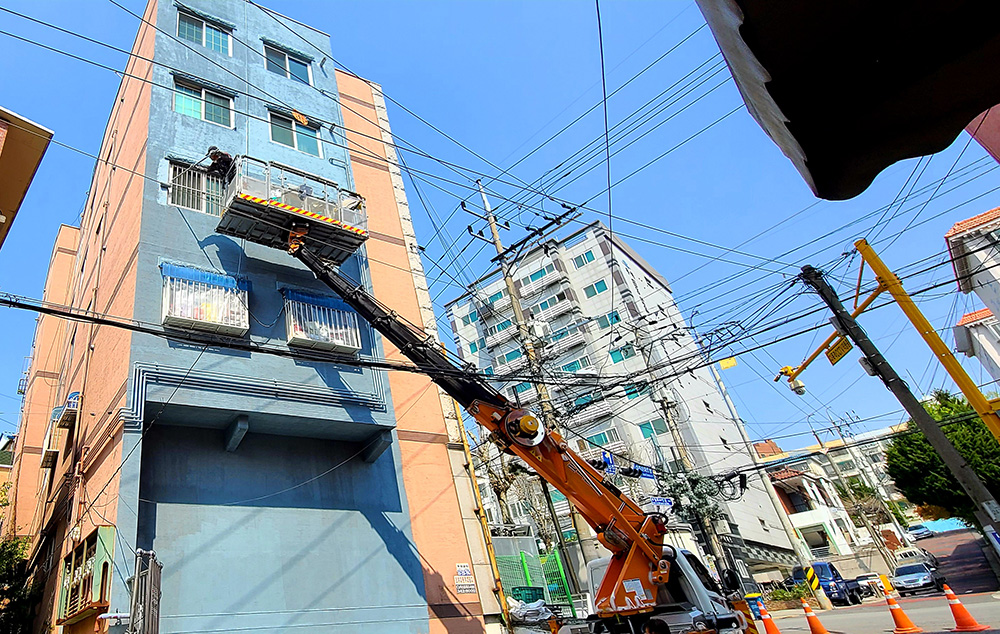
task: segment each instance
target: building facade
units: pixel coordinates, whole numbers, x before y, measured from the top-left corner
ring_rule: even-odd
[[[1000,380],[1000,324],[995,316],[989,308],[985,308],[963,315],[953,330],[957,350],[969,357],[975,357],[994,380]]]
[[[283,194],[327,188],[332,196],[360,194],[367,202],[368,241],[341,269],[433,336],[434,322],[380,87],[334,69],[328,34],[256,5],[232,0],[149,1],[110,117],[80,227],[61,230],[50,265],[45,298],[93,314],[144,326],[143,333],[86,321],[39,319],[15,455],[16,499],[6,526],[32,538],[31,566],[48,581],[36,631],[91,632],[101,623],[123,632],[118,615],[151,614],[132,589],[157,586],[159,631],[355,632],[370,627],[401,633],[491,631],[499,611],[464,464],[454,403],[423,376],[377,369],[371,362],[400,355],[302,266],[282,252],[217,234],[227,186],[227,176],[205,172],[209,146],[256,159]]]
[[[547,385],[563,430],[573,449],[588,459],[626,466],[631,462],[677,472],[681,460],[668,426],[665,401],[688,451],[694,470],[706,475],[721,475],[752,464],[735,412],[712,371],[706,367],[697,342],[673,300],[670,284],[629,246],[600,223],[593,223],[562,239],[550,239],[525,253],[513,268],[514,284],[531,331],[538,340]],[[509,399],[537,407],[538,393],[513,324],[512,302],[499,271],[492,272],[446,306],[461,357],[485,373],[508,379],[503,388]],[[721,503],[727,519],[719,525],[724,541],[746,573],[795,563],[775,510],[763,491],[750,487],[738,501]],[[650,497],[658,494],[651,480],[630,481],[628,492],[651,509]]]
[[[945,238],[959,290],[966,294],[973,292],[994,315],[1000,314],[1000,286],[997,282],[1000,275],[1000,252],[997,247],[1000,246],[1000,208],[996,208],[957,223],[945,234]]]

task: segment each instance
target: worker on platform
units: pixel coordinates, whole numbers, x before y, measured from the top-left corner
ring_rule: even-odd
[[[208,150],[207,155],[213,161],[207,170],[207,174],[214,174],[224,178],[225,182],[230,182],[235,174],[234,168],[236,163],[231,155],[220,150],[215,146],[211,146]]]

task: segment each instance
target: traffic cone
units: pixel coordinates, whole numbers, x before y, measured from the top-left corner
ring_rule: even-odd
[[[991,629],[990,625],[984,625],[978,624],[947,584],[943,588],[957,626],[950,631],[959,632],[976,632]]]
[[[773,620],[767,611],[762,600],[758,602],[761,620],[763,621],[765,632],[767,634],[781,634]]]
[[[925,631],[921,628],[915,626],[896,601],[889,593],[884,591],[885,597],[893,619],[895,626],[892,634],[914,634]]]
[[[802,598],[801,601],[809,626],[811,634],[830,634],[826,628],[822,624],[816,615],[812,611],[806,599]],[[766,624],[769,621],[765,621]]]

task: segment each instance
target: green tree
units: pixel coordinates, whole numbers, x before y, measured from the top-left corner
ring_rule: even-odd
[[[975,525],[974,506],[931,445],[911,421],[910,433],[894,438],[886,452],[887,472],[901,492],[912,502],[918,505],[933,505],[944,509],[953,516]],[[942,421],[945,434],[994,495],[1000,494],[1000,446],[979,417],[963,398],[938,389],[924,405],[935,420]]]
[[[10,536],[0,541],[0,632],[11,634],[28,634],[31,630],[35,605],[40,598],[44,585],[39,579],[31,580],[28,575],[26,558],[28,546],[27,539]],[[9,504],[7,496],[10,484],[8,483],[0,487],[0,510]]]

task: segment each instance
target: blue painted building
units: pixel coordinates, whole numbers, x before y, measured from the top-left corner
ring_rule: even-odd
[[[438,516],[444,537],[455,527],[457,555],[424,556],[415,539],[400,442],[449,442],[398,430],[388,374],[365,364],[385,357],[381,338],[295,260],[282,252],[216,233],[227,194],[228,177],[206,172],[208,147],[259,159],[285,193],[357,190],[328,35],[245,1],[184,0],[149,3],[108,126],[81,226],[74,268],[64,281],[73,306],[172,333],[169,337],[85,324],[71,325],[57,346],[64,357],[54,404],[79,391],[71,423],[54,416],[46,424],[42,487],[48,495],[33,524],[33,566],[50,574],[41,624],[55,623],[67,632],[94,631],[96,619],[124,632],[125,615],[158,619],[160,632],[430,632],[447,619],[463,625],[446,631],[483,631],[482,605],[449,591],[453,570],[437,570],[430,559],[450,557],[459,568],[483,564],[463,522],[448,457],[441,463],[455,512]],[[136,549],[153,552],[161,565],[158,603],[131,597],[156,580],[135,580]],[[373,288],[366,246],[341,267],[351,276]],[[257,348],[247,351],[221,345],[231,338]],[[386,236],[387,245],[404,244],[403,237]],[[204,345],[205,336],[218,338],[220,345]],[[312,357],[284,353],[310,349]]]

